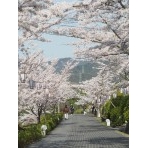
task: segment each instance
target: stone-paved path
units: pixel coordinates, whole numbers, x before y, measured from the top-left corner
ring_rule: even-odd
[[[116,131],[110,127],[106,127],[101,125],[100,124],[96,119],[96,118],[90,115],[69,115],[69,119],[67,120],[63,120],[60,125],[55,128],[51,133],[41,140],[29,146],[28,148],[128,148],[129,146],[129,140],[128,136],[124,136],[124,135]]]

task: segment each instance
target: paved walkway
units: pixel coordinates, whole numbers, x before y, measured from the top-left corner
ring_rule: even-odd
[[[90,115],[69,115],[69,119],[67,120],[63,120],[60,125],[51,132],[51,133],[41,140],[29,146],[28,148],[128,148],[129,146],[129,138],[111,128],[112,127],[105,127],[101,125],[100,124],[96,119],[96,118]]]

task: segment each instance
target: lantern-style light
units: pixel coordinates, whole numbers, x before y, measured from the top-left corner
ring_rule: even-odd
[[[45,88],[46,90],[46,84],[44,82],[42,86],[44,90]]]
[[[25,83],[26,79],[26,73],[24,72],[20,74],[20,77],[21,83]]]
[[[117,96],[117,94],[115,92],[113,95],[113,98],[116,98]]]
[[[31,80],[29,80],[29,83],[30,89],[34,89],[35,85],[35,80],[34,82],[31,78]]]
[[[36,87],[38,90],[42,88],[42,86],[39,82],[38,84],[37,82]]]
[[[49,93],[49,89],[46,88],[45,90],[45,94],[48,95]]]

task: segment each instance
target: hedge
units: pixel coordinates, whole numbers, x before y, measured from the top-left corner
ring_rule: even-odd
[[[111,120],[111,126],[115,127],[116,126],[120,126],[124,124],[126,120],[128,123],[129,121],[129,95],[123,96],[124,95],[121,95],[117,96],[117,98],[111,98],[108,102],[107,101],[103,107],[102,105],[102,109],[101,116],[106,119],[107,118]],[[114,105],[114,106],[112,105],[113,103]]]
[[[44,123],[47,127],[46,134],[50,134],[48,133],[53,129],[59,124],[63,117],[63,114],[62,113],[58,113],[53,115],[49,114],[43,115],[41,117],[41,123],[39,124],[34,124],[26,126],[23,127],[24,130],[19,130],[18,133],[18,148],[25,148],[25,146],[32,143],[32,142],[40,140],[43,136],[42,137],[41,131],[41,127]]]

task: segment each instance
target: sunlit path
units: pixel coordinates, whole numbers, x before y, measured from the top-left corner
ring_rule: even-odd
[[[33,144],[28,147],[29,148],[128,148],[129,146],[129,138],[126,136],[124,136],[113,129],[109,127],[105,127],[101,125],[100,124],[96,119],[96,118],[90,115],[69,115],[69,119],[67,120],[63,120],[60,125],[56,128],[47,136],[40,141]]]

